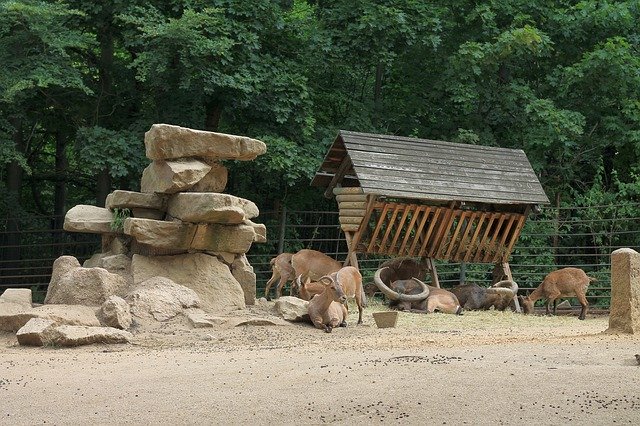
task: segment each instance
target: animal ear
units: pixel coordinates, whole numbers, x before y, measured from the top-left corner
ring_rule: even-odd
[[[321,278],[320,277],[319,282],[320,282],[325,285],[331,285],[333,281],[332,280],[330,277],[326,276],[325,276]]]

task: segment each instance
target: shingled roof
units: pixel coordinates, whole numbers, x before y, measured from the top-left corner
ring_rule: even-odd
[[[550,204],[548,199],[524,152],[520,150],[387,135],[369,134],[341,130],[335,140],[311,183],[315,186],[327,188],[327,194],[338,184],[345,186],[360,186],[364,193],[390,197],[443,202],[454,201],[497,204]]]

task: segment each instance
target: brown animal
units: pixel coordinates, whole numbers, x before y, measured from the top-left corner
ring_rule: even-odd
[[[424,280],[429,269],[429,266],[424,262],[422,260],[418,261],[410,257],[401,257],[384,261],[377,269],[381,269],[386,267],[390,269],[387,283],[390,283],[399,280],[407,280],[413,278],[417,278],[421,280]]]
[[[294,254],[291,259],[291,265],[294,270],[294,278],[300,276],[300,275],[307,276],[313,281],[317,281],[323,276],[328,275],[341,269],[343,264],[319,251],[307,249],[303,249]],[[291,287],[296,287],[295,279]],[[299,291],[297,288],[292,288],[292,290]]]
[[[518,285],[513,281],[507,280],[503,280],[488,288],[482,287],[476,284],[461,284],[452,288],[450,292],[454,293],[465,310],[487,310],[493,307],[494,309],[503,311],[509,307],[518,290]]]
[[[354,299],[357,305],[359,313],[359,316],[357,324],[362,324],[362,319],[363,309],[366,304],[366,296],[365,296],[362,284],[362,275],[356,267],[351,266],[347,266],[342,268],[338,271],[328,275],[322,278],[328,278],[340,285],[347,299]]]
[[[427,285],[423,282],[415,278],[393,281],[388,287],[385,282],[391,276],[395,276],[395,272],[386,267],[378,269],[374,275],[374,281],[377,286],[390,300],[389,306],[401,310],[410,310],[431,313],[435,311],[461,315],[463,310],[457,298],[454,294],[447,290]]]
[[[549,305],[553,302],[553,314],[556,315],[556,303],[558,299],[565,298],[576,297],[582,307],[581,312],[578,318],[584,321],[588,307],[588,303],[586,297],[586,292],[590,282],[597,280],[595,278],[587,276],[585,272],[581,269],[572,267],[568,267],[554,271],[548,274],[537,288],[528,296],[519,298],[525,314],[529,314],[534,312],[534,303],[540,299],[546,299],[546,314],[549,315]]]
[[[269,261],[272,269],[272,277],[267,281],[265,289],[265,297],[269,300],[269,292],[272,285],[278,280],[279,280],[276,290],[276,297],[278,298],[282,295],[282,290],[286,282],[295,280],[295,271],[291,265],[291,261],[293,254],[284,252]],[[290,292],[291,296],[293,292],[293,283]]]
[[[308,303],[307,311],[311,321],[316,328],[322,329],[329,334],[335,326],[347,327],[346,321],[348,313],[345,305],[347,298],[341,287],[335,280],[328,277],[322,277],[319,281],[325,288],[323,292],[314,296]]]
[[[296,278],[295,285],[298,290],[298,298],[309,301],[312,297],[323,292],[324,290],[324,284],[320,282],[312,282],[310,278],[307,275],[304,279],[303,276],[299,276]]]

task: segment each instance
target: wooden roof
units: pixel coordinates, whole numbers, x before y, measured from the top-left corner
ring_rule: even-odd
[[[550,204],[548,199],[523,150],[492,147],[395,136],[361,133],[341,130],[335,140],[311,183],[315,186],[327,188],[327,195],[336,185],[349,186],[360,186],[365,194],[376,194],[382,196],[444,202],[457,201],[496,204]]]

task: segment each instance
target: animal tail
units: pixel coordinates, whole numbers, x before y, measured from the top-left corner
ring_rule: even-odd
[[[596,282],[597,280],[597,278],[588,276],[590,282]]]

